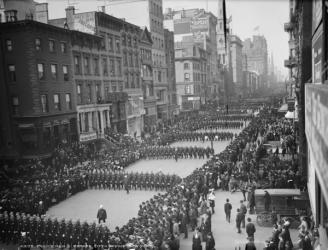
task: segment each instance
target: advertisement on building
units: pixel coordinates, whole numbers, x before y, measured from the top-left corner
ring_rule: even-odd
[[[95,20],[95,15],[94,11],[89,13],[75,14],[74,17],[74,29],[82,32],[91,34],[95,34],[96,29]]]
[[[179,20],[174,20],[174,33],[175,35],[180,34],[186,34],[191,32],[191,21],[188,19],[177,19]]]
[[[208,19],[206,18],[198,18],[196,19],[191,21],[191,30],[192,32],[201,31],[208,31],[209,23],[208,24]]]
[[[322,65],[322,41],[323,43],[322,34],[323,34],[322,29],[322,24],[318,29],[313,38],[312,43],[312,73],[313,83],[321,83],[322,81],[322,70],[323,72]]]
[[[311,154],[311,165],[315,167],[320,184],[322,188],[323,194],[327,202],[328,200],[328,168],[325,166],[328,166],[328,126],[327,128],[328,120],[328,89],[326,85],[321,85],[307,84],[305,90],[305,100],[306,104],[305,117],[305,129],[309,147]]]

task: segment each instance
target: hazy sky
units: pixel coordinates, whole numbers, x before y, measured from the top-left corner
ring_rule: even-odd
[[[289,0],[226,0],[227,10],[227,16],[232,16],[232,25],[231,25],[233,33],[239,36],[243,40],[248,37],[251,37],[255,34],[260,34],[266,37],[268,45],[269,55],[273,54],[275,65],[285,74],[287,74],[287,70],[283,67],[283,61],[288,58],[288,34],[284,30],[283,24],[289,20]],[[50,18],[57,18],[65,16],[65,7],[67,7],[68,3],[77,3],[75,6],[78,12],[83,12],[87,11],[98,10],[98,7],[109,1],[99,0],[100,1],[92,0],[36,0],[39,2],[48,2],[49,6],[49,14]],[[163,0],[163,9],[170,8],[175,9],[204,8],[216,15],[218,7],[217,0]],[[113,14],[118,17],[123,17],[116,13],[111,13],[110,9],[106,9],[108,14]],[[255,31],[253,29],[259,25],[259,30]]]

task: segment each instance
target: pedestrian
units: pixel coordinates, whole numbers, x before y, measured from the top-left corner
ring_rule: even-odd
[[[256,250],[256,247],[254,243],[254,239],[251,237],[246,238],[248,239],[248,242],[246,243],[245,250]]]
[[[226,199],[226,203],[224,205],[224,209],[226,216],[226,221],[230,223],[231,215],[232,206],[229,202],[229,199]]]
[[[240,210],[244,215],[244,217],[242,221],[242,228],[245,228],[245,217],[247,213],[247,208],[243,202],[243,200],[240,200]]]
[[[237,211],[236,219],[236,223],[237,233],[241,233],[241,223],[245,216],[243,212],[238,208]]]
[[[201,234],[199,232],[198,228],[195,228],[195,231],[193,236],[192,245],[192,250],[202,250],[201,238]]]
[[[265,193],[264,196],[264,201],[265,211],[268,212],[269,212],[270,207],[271,203],[271,196],[268,192],[268,191],[265,190],[264,193]]]
[[[208,198],[212,212],[213,215],[215,212],[214,208],[215,206],[215,198],[214,189],[209,190],[211,191],[208,197]]]
[[[251,222],[251,218],[248,217],[247,220],[246,231],[248,238],[253,238],[254,240],[254,235],[256,231],[255,225]]]
[[[99,209],[98,210],[97,215],[98,223],[101,224],[99,223],[104,222],[105,224],[107,217],[107,213],[105,209],[104,210],[103,205],[100,205]]]
[[[209,232],[207,236],[205,248],[207,250],[214,250],[215,245],[215,241],[211,232]]]

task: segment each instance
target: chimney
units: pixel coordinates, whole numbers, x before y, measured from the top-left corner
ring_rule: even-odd
[[[66,13],[66,23],[69,29],[74,29],[74,20],[75,10],[74,6],[70,6],[65,9]]]

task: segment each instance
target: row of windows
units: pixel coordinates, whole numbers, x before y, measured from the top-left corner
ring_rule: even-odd
[[[190,69],[190,65],[192,65],[192,68],[196,70],[205,70],[206,68],[206,64],[204,63],[205,64],[194,62],[195,63],[191,63],[185,62],[184,64],[184,68],[185,70],[189,70]]]
[[[94,57],[92,58],[88,56],[83,57],[79,56],[74,56],[74,64],[75,74],[80,75],[83,73],[85,75],[100,75],[99,61],[99,57]],[[108,58],[106,57],[102,57],[101,60],[102,68],[102,72],[104,76],[108,76],[110,72],[110,76],[121,76],[122,74],[122,70],[121,59],[119,58],[115,58],[117,59],[110,58],[108,64]],[[83,59],[83,65],[81,61],[81,60]],[[83,72],[82,70],[83,67]]]
[[[132,89],[136,88],[140,88],[140,76],[137,74],[134,75],[133,73],[130,74],[126,73],[125,76],[125,88],[127,89],[132,88]]]
[[[61,95],[58,93],[55,94],[53,94],[52,104],[53,106],[53,110],[56,111],[61,111],[63,108],[63,103],[65,104],[66,110],[72,110],[72,107],[71,94],[66,92],[64,102],[61,99]],[[48,113],[49,111],[49,104],[48,95],[46,94],[42,94],[41,96],[40,94],[41,112],[44,113]],[[18,96],[13,96],[12,98],[12,102],[13,114],[18,116],[19,112],[20,101]]]
[[[163,13],[162,12],[162,7],[153,2],[149,2],[151,3],[150,8],[150,12],[154,15],[160,17],[161,17]]]
[[[67,52],[67,43],[65,42],[59,42],[59,48],[56,46],[58,46],[55,40],[53,39],[48,39],[48,51],[52,53],[54,53],[58,50],[60,50],[60,52],[66,54]],[[45,50],[44,45],[42,42],[41,38],[35,38],[35,50],[38,51]],[[12,40],[11,39],[7,39],[6,42],[6,49],[9,53],[10,52],[14,50],[14,44]]]
[[[157,36],[152,35],[152,40],[155,48],[158,48],[163,49],[164,47],[164,40],[156,37]]]
[[[124,66],[135,67],[139,68],[139,55],[137,54],[134,55],[131,53],[124,52],[123,55],[123,62]]]
[[[138,38],[136,37],[131,37],[131,35],[122,34],[122,45],[124,46],[133,47],[137,48],[138,44]]]
[[[151,19],[150,28],[151,31],[154,32],[163,33],[164,28],[163,26],[163,22],[155,20],[156,19]]]
[[[145,60],[151,60],[152,58],[151,48],[150,50],[141,49],[140,51],[141,55],[141,58]]]
[[[11,82],[16,82],[17,80],[16,66],[13,64],[9,64],[8,67],[8,80]],[[45,64],[43,63],[39,63],[36,65],[37,71],[38,80],[46,80],[46,74],[45,69],[46,71]],[[60,80],[58,74],[58,65],[56,64],[50,64],[49,67],[50,75],[52,80]],[[69,79],[69,70],[68,65],[62,65],[62,74],[63,78],[61,78],[65,81],[68,81]]]
[[[165,64],[165,57],[163,55],[153,54],[153,64],[156,66],[161,66]]]
[[[206,75],[204,74],[197,73],[193,73],[193,81],[197,81],[206,82]],[[185,73],[184,76],[184,80],[185,82],[189,82],[190,80],[190,75],[189,73]]]

